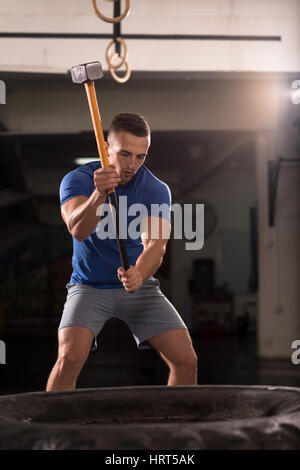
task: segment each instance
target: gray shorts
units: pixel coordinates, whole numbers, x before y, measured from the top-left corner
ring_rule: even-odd
[[[124,288],[104,289],[95,288],[85,284],[67,284],[68,293],[58,330],[70,326],[80,326],[89,328],[94,334],[95,338],[94,344],[91,350],[97,349],[97,337],[107,320],[114,317],[123,320],[129,327],[139,349],[150,349],[151,347],[147,341],[150,338],[158,334],[169,330],[181,328],[187,329],[186,325],[174,307],[161,291],[159,281],[152,277],[144,283],[142,287],[137,291],[133,293],[128,293]]]

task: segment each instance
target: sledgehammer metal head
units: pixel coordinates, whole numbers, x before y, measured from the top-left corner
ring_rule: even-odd
[[[71,74],[73,83],[81,84],[87,82],[91,82],[102,78],[104,74],[100,62],[94,61],[96,62],[92,62],[71,67]]]

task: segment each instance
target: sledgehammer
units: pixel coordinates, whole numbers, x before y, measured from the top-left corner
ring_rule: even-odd
[[[73,83],[84,84],[89,104],[96,140],[102,167],[107,167],[109,164],[104,137],[100,114],[95,90],[94,81],[103,77],[103,72],[100,62],[89,62],[91,63],[81,64],[71,68],[71,74]],[[116,234],[118,247],[122,265],[125,270],[130,268],[126,249],[124,239],[120,238],[119,216],[118,205],[114,188],[107,190],[112,216],[115,221]]]

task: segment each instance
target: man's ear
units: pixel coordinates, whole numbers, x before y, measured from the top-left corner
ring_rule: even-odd
[[[110,156],[108,152],[109,144],[106,140],[105,142],[106,150],[108,158],[110,158]]]

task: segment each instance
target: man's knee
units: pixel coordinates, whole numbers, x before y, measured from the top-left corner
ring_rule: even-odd
[[[57,360],[57,365],[61,372],[66,373],[75,373],[80,371],[86,360],[85,356],[76,352],[68,351],[64,351],[60,353],[59,354]]]
[[[184,369],[193,372],[197,371],[198,363],[198,359],[196,354],[193,350],[188,354],[186,354],[178,357],[178,359],[172,363],[171,362],[171,366],[177,369]]]

